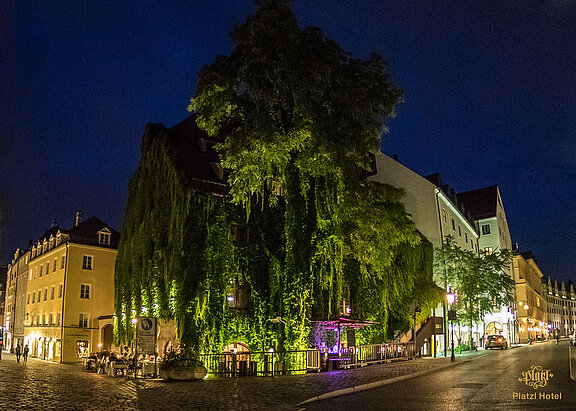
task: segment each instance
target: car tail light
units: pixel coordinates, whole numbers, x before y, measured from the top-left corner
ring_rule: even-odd
[[[502,341],[503,343],[503,339],[502,338],[498,338],[497,342],[501,343]]]

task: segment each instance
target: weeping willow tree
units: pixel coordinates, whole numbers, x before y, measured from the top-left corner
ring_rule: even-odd
[[[131,181],[116,270],[116,310],[118,342],[132,339],[130,319],[137,315],[150,314],[175,321],[179,338],[200,352],[217,352],[228,344],[243,340],[254,352],[272,347],[280,351],[307,348],[311,320],[338,318],[343,301],[349,302],[354,317],[381,322],[381,326],[363,333],[363,342],[379,342],[386,337],[387,326],[393,319],[404,321],[412,298],[417,295],[421,304],[433,305],[436,297],[431,274],[431,245],[421,239],[402,204],[403,190],[366,180],[372,154],[378,151],[381,134],[386,131],[384,120],[393,114],[402,94],[390,81],[383,58],[374,54],[366,60],[354,59],[315,27],[300,29],[285,0],[260,0],[257,11],[231,33],[236,47],[230,56],[221,56],[200,72],[196,94],[189,107],[196,125],[207,135],[219,140],[219,161],[228,172],[228,192],[218,197],[192,184],[187,171],[196,160],[187,153],[195,142],[171,129],[151,125],[144,136],[141,164]],[[230,284],[242,284],[250,289],[249,309],[240,312],[227,308],[226,299]],[[249,243],[239,247],[232,239],[230,227],[236,221],[250,226]],[[283,320],[275,325],[268,320],[279,317]]]
[[[423,260],[419,238],[401,203],[402,191],[360,178],[363,170],[369,170],[370,154],[378,150],[381,134],[386,131],[384,120],[393,114],[402,94],[390,81],[384,60],[374,53],[366,60],[354,59],[315,27],[300,29],[286,0],[263,0],[258,2],[258,10],[231,33],[237,48],[228,56],[221,56],[200,72],[196,97],[191,100],[189,110],[198,113],[198,125],[211,136],[226,135],[225,141],[218,147],[222,163],[230,172],[231,201],[245,210],[248,219],[255,208],[266,210],[281,205],[284,216],[284,254],[278,262],[283,273],[282,294],[279,313],[286,321],[281,341],[285,349],[302,349],[305,345],[311,315],[329,317],[339,315],[339,303],[345,298],[358,308],[359,314],[385,321],[394,302],[401,301],[403,293],[419,285],[414,283],[415,270],[423,268],[413,263],[410,268],[398,269],[399,253],[418,262]],[[370,293],[368,303],[362,298]]]

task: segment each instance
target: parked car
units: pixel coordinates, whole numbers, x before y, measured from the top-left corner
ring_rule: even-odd
[[[490,349],[494,348],[507,349],[508,346],[507,341],[502,335],[488,335],[485,340],[485,349]]]

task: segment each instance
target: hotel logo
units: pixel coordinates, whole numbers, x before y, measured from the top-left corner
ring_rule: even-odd
[[[548,382],[553,376],[551,370],[542,368],[542,366],[538,366],[532,365],[530,370],[522,372],[522,377],[518,378],[518,382],[523,382],[527,385],[535,389],[541,388],[547,386]]]

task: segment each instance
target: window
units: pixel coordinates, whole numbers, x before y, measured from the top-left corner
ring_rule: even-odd
[[[53,313],[50,313],[49,316],[49,325],[54,325],[54,317]]]
[[[51,299],[52,301],[55,297],[55,288],[53,285],[51,288]]]
[[[447,223],[447,216],[446,211],[443,207],[442,212],[442,218],[445,223]]]
[[[42,314],[42,321],[41,325],[44,325],[42,326],[46,325],[46,314]]]
[[[81,287],[80,294],[80,298],[83,299],[90,299],[90,285],[84,284],[82,284]]]
[[[110,244],[110,233],[104,232],[99,232],[98,235],[98,240],[99,244],[103,244],[108,245]]]
[[[30,304],[30,293],[28,293],[27,298],[27,304]]]
[[[86,328],[88,325],[88,314],[82,313],[80,313],[79,316],[79,327],[84,328]]]
[[[35,303],[35,295],[37,294],[33,293],[32,294],[32,303]]]
[[[83,262],[82,269],[91,270],[92,270],[92,256],[86,255],[84,255],[83,258]]]
[[[458,224],[458,232],[460,237],[462,237],[461,228],[460,224],[459,226]]]
[[[54,259],[53,270],[53,272],[55,272],[57,268],[57,259]]]
[[[42,277],[43,273],[43,265],[40,265],[39,277]]]
[[[491,247],[486,247],[485,246],[484,251],[486,255],[491,255],[493,252],[493,248]]]
[[[452,225],[453,232],[454,231],[456,230],[455,225],[455,221],[452,217],[451,221]]]
[[[47,299],[48,290],[46,287],[44,290],[44,296],[43,300],[46,301]]]
[[[59,327],[61,320],[61,314],[59,311],[56,316],[56,325],[58,325]]]
[[[491,230],[490,232],[490,225],[486,224],[484,225],[482,225],[482,233],[483,235],[487,235],[490,234]]]
[[[50,274],[49,273],[49,261],[46,265],[46,275]]]
[[[41,290],[38,290],[37,301],[40,302],[41,300]]]
[[[64,254],[61,259],[61,267],[59,268],[64,269],[65,263],[65,258],[66,258]]]
[[[243,224],[233,223],[231,226],[231,232],[232,242],[236,245],[246,245],[248,242],[248,226]]]
[[[468,236],[466,231],[465,233],[465,238],[466,244],[468,241]]]
[[[62,298],[63,292],[63,284],[59,284],[59,287],[58,298]]]

